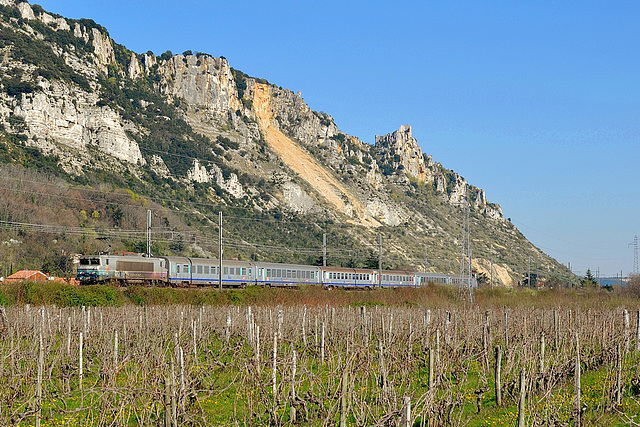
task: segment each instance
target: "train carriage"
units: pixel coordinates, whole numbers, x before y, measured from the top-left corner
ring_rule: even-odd
[[[355,268],[331,267],[322,267],[322,284],[328,288],[334,287],[353,288],[371,288],[377,285],[377,275],[376,270]]]
[[[404,270],[383,270],[382,273],[381,287],[411,287],[418,286],[415,280],[415,272]]]
[[[219,261],[214,259],[193,258],[185,257],[163,257],[167,260],[168,272],[168,282],[174,286],[215,286],[219,285]],[[243,287],[255,284],[254,264],[246,261],[224,260],[222,268],[222,285],[225,287]]]
[[[301,284],[320,284],[321,271],[319,267],[303,265],[271,263],[266,263],[258,262],[256,265],[256,284],[260,285],[292,287]]]

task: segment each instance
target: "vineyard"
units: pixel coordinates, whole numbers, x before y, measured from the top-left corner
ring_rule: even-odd
[[[489,309],[460,305],[449,309],[367,306],[197,306],[189,305],[56,308],[24,305],[4,308],[0,322],[0,425],[76,426],[81,425],[355,425],[359,426],[522,425],[640,425],[640,341],[639,314],[621,309],[567,309],[511,308]]]

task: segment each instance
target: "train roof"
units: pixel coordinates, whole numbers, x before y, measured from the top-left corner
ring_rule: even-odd
[[[255,262],[255,264],[259,267],[272,267],[286,269],[299,269],[301,268],[318,269],[322,267],[300,264],[286,264],[267,262]]]
[[[351,272],[362,273],[373,273],[377,271],[376,269],[357,268],[343,267],[325,266],[327,267],[320,267],[323,271],[336,272],[346,272],[353,273]]]

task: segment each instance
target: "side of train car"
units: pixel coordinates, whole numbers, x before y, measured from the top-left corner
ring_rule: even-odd
[[[464,276],[440,273],[421,273],[404,270],[383,270],[381,279],[378,270],[353,268],[308,266],[304,265],[225,260],[222,266],[222,287],[243,287],[252,285],[294,287],[303,284],[322,285],[328,288],[372,288],[377,286],[388,287],[416,287],[434,283],[468,286],[468,277]],[[83,284],[107,282],[122,284],[168,285],[178,287],[207,286],[219,286],[219,261],[214,259],[179,257],[149,257],[138,255],[115,255],[81,256],[76,278]],[[471,287],[477,287],[476,279],[472,278]]]

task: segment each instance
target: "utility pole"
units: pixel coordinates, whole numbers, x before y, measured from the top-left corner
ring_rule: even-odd
[[[326,237],[326,233],[324,233],[323,236],[323,266],[326,267],[327,265],[327,254]]]
[[[493,253],[491,256],[490,273],[490,281],[491,289],[493,289]]]
[[[529,254],[528,259],[528,287],[532,287],[531,282],[531,258]]]
[[[147,256],[151,258],[151,210],[148,210],[147,213]]]
[[[629,246],[633,245],[634,249],[634,256],[633,273],[637,274],[639,271],[639,267],[638,246],[638,237],[636,234],[634,237],[634,241],[627,246]]]
[[[428,273],[428,248],[425,247],[425,273]]]
[[[468,277],[468,281],[469,299],[470,303],[474,303],[474,297],[472,283],[472,250],[473,249],[469,248],[469,256]]]
[[[382,277],[382,234],[379,234],[379,266],[378,268],[379,272],[378,283],[379,287],[381,287]]]
[[[223,250],[222,235],[223,237],[222,224],[222,211],[220,211],[219,214],[219,268],[218,272],[219,280],[219,289],[222,290],[222,268]]]

